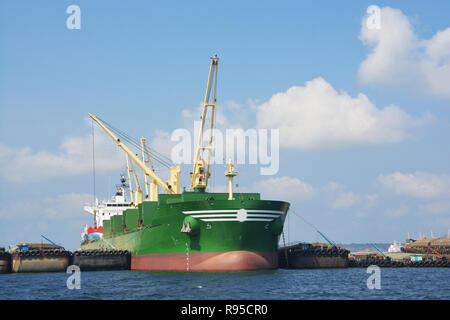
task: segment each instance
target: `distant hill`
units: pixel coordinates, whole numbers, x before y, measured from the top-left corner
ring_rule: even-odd
[[[348,244],[336,244],[352,252],[364,251],[369,248],[369,251],[377,251],[375,247],[370,243],[352,243]],[[379,249],[383,251],[387,251],[391,243],[375,243],[375,244]]]

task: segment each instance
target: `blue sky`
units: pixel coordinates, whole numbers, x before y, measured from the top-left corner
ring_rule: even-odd
[[[267,198],[285,199],[292,203],[292,208],[337,242],[390,242],[421,233],[447,234],[450,224],[450,173],[448,139],[450,132],[450,36],[448,14],[450,7],[449,1],[398,1],[393,4],[383,1],[318,1],[312,2],[284,1],[170,2],[46,1],[32,2],[7,0],[0,2],[0,198],[3,204],[0,214],[0,247],[24,241],[40,241],[39,235],[44,234],[71,249],[77,248],[82,227],[92,219],[82,211],[83,202],[93,197],[89,111],[135,137],[146,136],[156,149],[173,130],[190,126],[183,110],[196,115],[203,97],[210,55],[217,53],[220,57],[218,92],[219,116],[241,128],[281,128],[280,170],[276,176],[259,176],[259,166],[241,166],[236,182],[244,190],[260,192]],[[124,166],[122,155],[98,130],[97,149],[97,196],[107,198]],[[291,214],[288,233],[289,240],[317,240],[316,232]],[[365,33],[363,20],[370,5],[381,7],[381,30]],[[66,29],[67,6],[77,4],[81,10],[81,30]],[[216,185],[225,185],[221,167],[217,166]],[[276,109],[277,119],[268,111]]]

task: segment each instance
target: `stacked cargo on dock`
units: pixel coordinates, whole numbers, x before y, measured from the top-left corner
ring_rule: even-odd
[[[417,240],[411,239],[407,239],[407,242],[405,246],[401,248],[402,252],[409,253],[430,254],[434,254],[438,253],[450,259],[450,238],[444,237],[439,238],[424,238]]]
[[[9,250],[11,257],[11,271],[15,273],[30,272],[65,272],[70,261],[71,252],[66,250],[62,247],[51,244],[43,244],[23,243]]]
[[[129,251],[123,250],[108,249],[96,250],[79,250],[72,252],[56,245],[23,243],[14,247],[7,252],[0,247],[0,273],[11,273],[56,272],[66,272],[69,265],[74,265],[79,266],[81,271],[127,270],[130,270],[130,265],[131,255]]]

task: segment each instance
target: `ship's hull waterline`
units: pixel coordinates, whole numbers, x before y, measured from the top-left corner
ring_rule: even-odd
[[[230,251],[229,251],[227,252],[207,252],[185,253],[163,254],[136,255],[132,256],[131,265],[131,270],[150,271],[185,271],[208,272],[241,271],[268,270],[278,268],[277,254],[270,252]]]
[[[112,248],[130,251],[132,255],[131,262],[131,270],[168,271],[240,271],[274,269],[278,267],[277,252],[279,239],[289,206],[288,202],[259,200],[259,194],[235,194],[235,200],[227,200],[228,194],[185,192],[178,195],[160,195],[158,202],[144,202],[135,209],[125,210],[123,215],[115,216],[104,222],[104,235],[101,239],[82,243],[82,249]]]

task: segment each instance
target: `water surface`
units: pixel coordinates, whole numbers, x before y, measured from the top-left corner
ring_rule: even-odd
[[[327,269],[283,270],[248,272],[205,273],[171,272],[109,271],[101,272],[81,272],[81,289],[68,289],[66,283],[71,274],[63,273],[11,274],[0,274],[0,299],[160,299],[258,299],[281,299],[285,300],[326,299],[450,299],[450,268],[381,268],[381,289],[368,290],[367,281],[370,275],[364,268],[349,268],[347,269]]]

